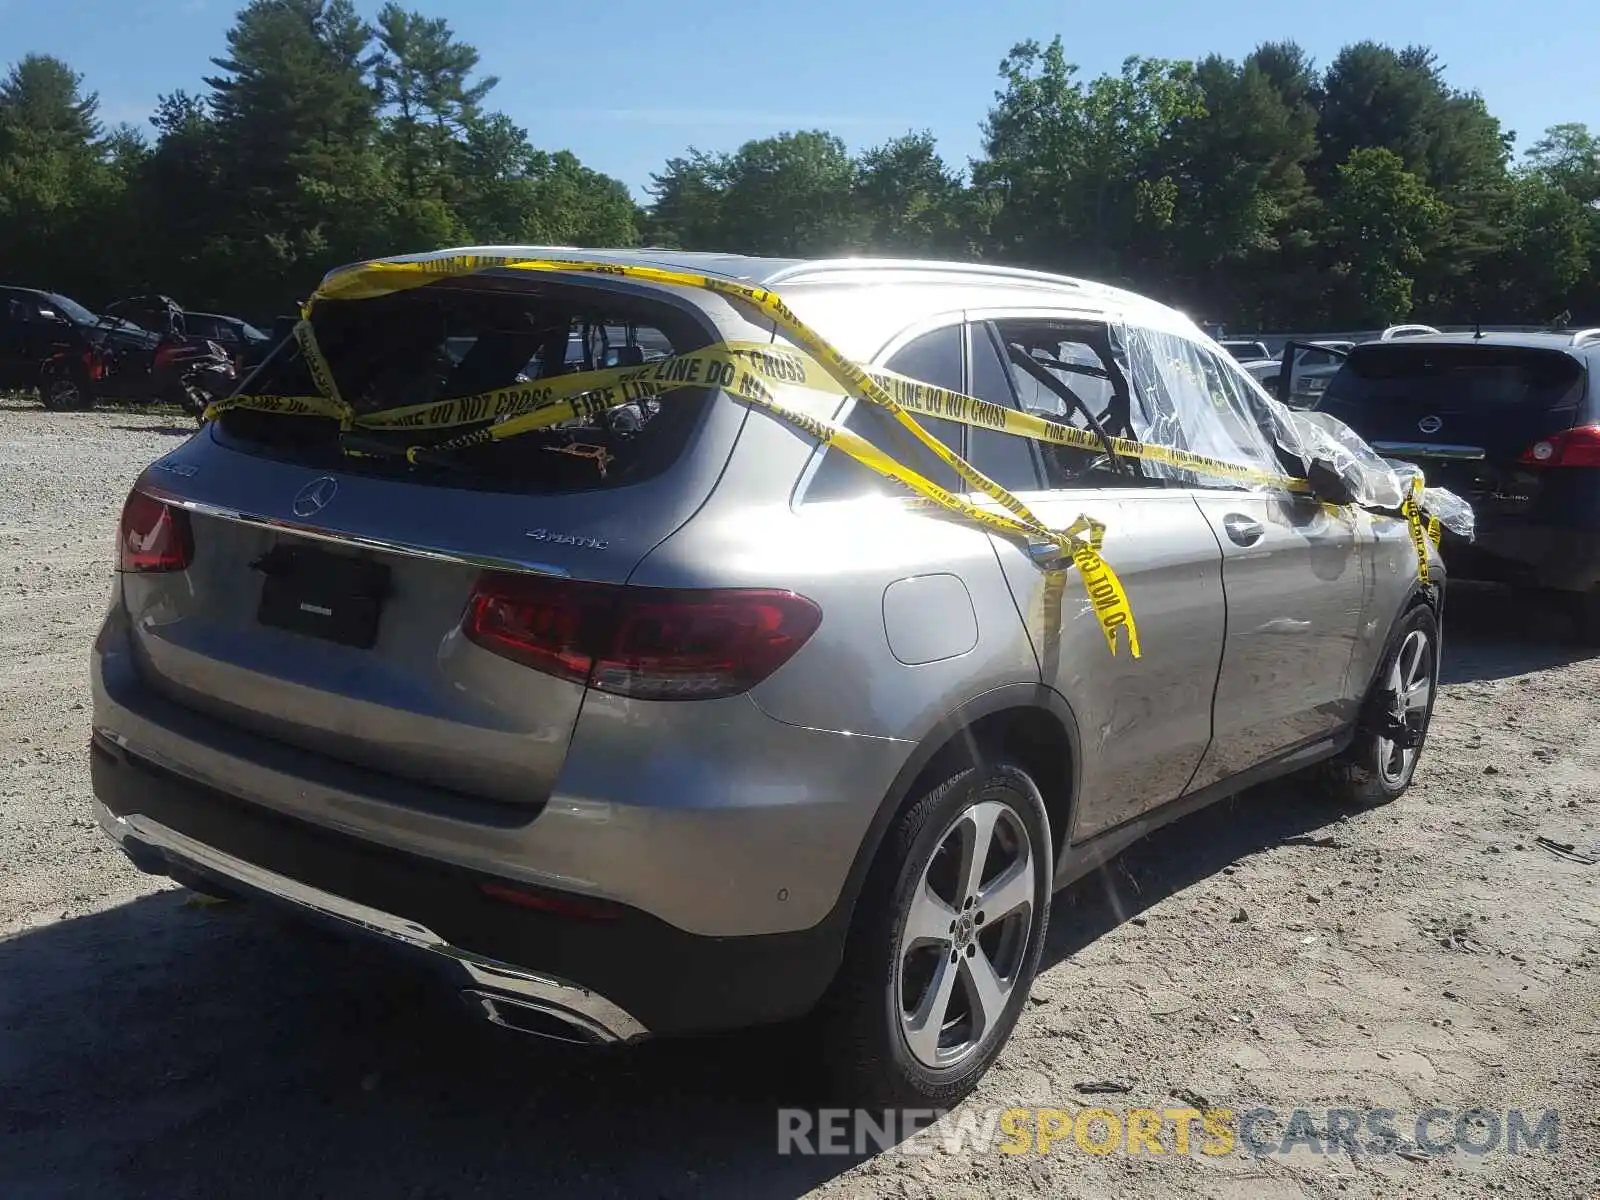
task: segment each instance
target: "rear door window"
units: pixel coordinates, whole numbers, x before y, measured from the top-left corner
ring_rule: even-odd
[[[969,458],[974,467],[1002,486],[1013,491],[1031,491],[1042,487],[1037,450],[1034,440],[979,427],[967,427]],[[999,350],[997,335],[988,323],[969,325],[969,349],[970,395],[1015,411],[1018,401]]]
[[[375,299],[324,303],[312,317],[318,341],[343,398],[360,414],[463,397],[578,372],[642,363],[698,348],[711,340],[688,314],[647,300],[617,297],[580,288],[514,289],[486,281],[477,286],[430,286]],[[234,409],[223,416],[221,435],[265,453],[383,474],[399,472],[419,482],[539,492],[559,492],[621,486],[658,474],[680,457],[711,393],[703,388],[684,388],[547,429],[459,450],[412,469],[403,460],[405,447],[449,441],[489,423],[427,430],[357,431],[344,439],[371,456],[340,459],[339,435],[332,420]],[[252,394],[301,396],[317,394],[298,345],[292,338],[278,346],[246,386]]]
[[[846,427],[947,491],[966,490],[955,471],[941,461],[885,410],[864,402],[855,403],[845,421]],[[885,368],[903,376],[958,392],[963,390],[963,326],[957,324],[940,328],[915,338],[889,358]],[[805,493],[808,501],[838,500],[876,494],[904,494],[906,489],[863,466],[838,449],[828,449]],[[966,457],[961,423],[912,414],[922,427],[955,453]]]

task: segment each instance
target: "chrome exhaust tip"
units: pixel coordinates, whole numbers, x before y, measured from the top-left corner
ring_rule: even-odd
[[[492,1023],[528,1035],[571,1044],[592,1045],[612,1044],[620,1040],[608,1030],[579,1014],[555,1005],[474,989],[464,989],[461,993],[462,999],[480,1016]]]

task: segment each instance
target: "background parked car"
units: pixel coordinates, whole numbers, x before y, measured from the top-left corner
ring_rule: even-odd
[[[1285,351],[1294,387],[1281,397],[1287,405],[1298,408],[1315,408],[1333,376],[1342,366],[1345,356],[1357,343],[1338,340],[1318,340],[1307,343],[1292,343]],[[1285,358],[1272,359],[1268,365],[1247,364],[1246,368],[1270,390],[1275,390],[1276,381],[1285,368]]]
[[[233,360],[241,375],[261,360],[274,342],[269,335],[242,318],[210,313],[185,311],[186,328],[191,336],[209,339],[222,346]]]
[[[1455,577],[1523,584],[1554,590],[1571,598],[1584,640],[1600,643],[1600,346],[1600,328],[1573,332],[1449,334],[1409,334],[1354,346],[1333,375],[1317,408],[1349,424],[1385,456],[1418,463],[1431,484],[1447,487],[1473,504],[1477,534],[1470,544],[1446,534],[1442,551]],[[1291,371],[1283,382],[1290,394],[1301,387]]]
[[[29,288],[0,288],[4,308],[0,326],[0,386],[21,389],[37,388],[45,407],[60,410],[88,408],[101,399],[139,402],[167,401],[196,413],[204,407],[204,397],[231,387],[237,369],[221,347],[207,339],[182,337],[174,310],[165,297],[141,297],[116,307],[161,329],[150,329],[122,315],[95,313],[66,297]]]

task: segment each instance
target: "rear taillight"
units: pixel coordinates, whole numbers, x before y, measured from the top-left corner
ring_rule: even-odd
[[[188,514],[134,489],[125,503],[119,527],[119,570],[134,572],[180,571],[187,568],[192,558],[192,535]]]
[[[739,694],[768,677],[804,644],[821,622],[821,612],[813,602],[792,592],[761,590],[668,590],[572,582],[488,572],[481,578],[469,601],[463,627],[466,637],[487,650],[546,673],[583,683],[600,690],[642,699],[706,699]]]
[[[1600,467],[1600,425],[1587,425],[1576,427],[1536,442],[1519,456],[1518,462],[1523,465],[1539,467]]]

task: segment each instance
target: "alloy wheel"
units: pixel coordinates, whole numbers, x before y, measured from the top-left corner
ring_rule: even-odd
[[[1018,814],[1007,805],[990,799],[968,806],[945,829],[914,890],[897,949],[895,983],[902,1035],[912,1056],[926,1069],[947,1069],[980,1051],[1000,1025],[1021,971],[1035,919],[1036,858],[1027,828]]]
[[[1434,689],[1434,656],[1431,642],[1425,630],[1413,629],[1403,640],[1390,673],[1388,685],[1393,717],[1417,731],[1422,730],[1427,719]],[[1413,771],[1420,747],[1403,745],[1398,739],[1379,737],[1378,742],[1378,765],[1385,783],[1396,787],[1404,785]]]

